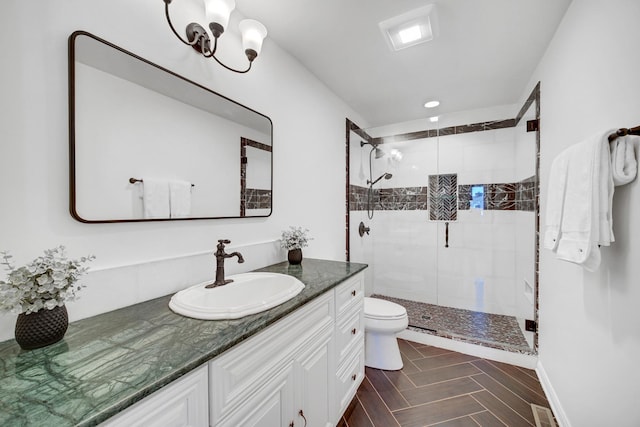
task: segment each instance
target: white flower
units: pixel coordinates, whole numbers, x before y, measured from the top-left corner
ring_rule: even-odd
[[[6,281],[0,281],[0,311],[7,311],[15,314],[36,312],[42,309],[50,309],[64,305],[64,302],[75,299],[77,290],[81,289],[83,285],[75,284],[79,277],[89,269],[82,264],[94,260],[94,256],[83,257],[78,260],[67,260],[63,245],[55,248],[44,251],[44,255],[21,267],[15,268],[11,263],[12,256],[6,252],[0,252],[1,256],[0,264],[4,265],[9,273]]]
[[[310,230],[299,227],[290,226],[288,230],[283,231],[282,234],[281,246],[287,250],[300,249],[304,247],[308,246],[308,241],[314,239],[307,236],[308,231]]]

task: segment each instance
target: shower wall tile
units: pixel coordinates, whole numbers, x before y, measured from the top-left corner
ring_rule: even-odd
[[[455,221],[457,218],[457,174],[442,174],[440,175],[429,175],[429,219],[440,221]]]
[[[244,204],[246,209],[270,209],[272,205],[272,194],[271,190],[255,189],[247,188],[245,194],[245,199]]]

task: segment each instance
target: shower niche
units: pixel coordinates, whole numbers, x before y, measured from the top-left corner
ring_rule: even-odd
[[[539,133],[537,129],[527,132],[527,122],[539,119],[539,85],[518,111],[506,112],[494,121],[476,122],[472,113],[440,117],[437,128],[413,129],[403,134],[387,132],[389,128],[361,129],[348,121],[348,218],[347,255],[351,261],[369,263],[366,292],[399,302],[408,309],[411,326],[414,330],[520,353],[536,353],[536,334],[526,330],[525,323],[537,322],[537,214]],[[392,179],[378,181],[369,204],[366,191],[369,174],[376,177],[384,173],[392,174]],[[362,220],[371,232],[362,239],[358,233],[358,225]],[[369,151],[377,153],[369,173]],[[367,149],[359,145],[363,140],[368,142]],[[367,208],[375,214],[367,216]]]

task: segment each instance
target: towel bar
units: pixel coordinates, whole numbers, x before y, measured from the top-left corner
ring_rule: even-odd
[[[609,136],[608,138],[609,142],[613,141],[617,138],[621,136],[632,135],[640,135],[640,126],[635,126],[637,127],[629,128],[622,128],[617,131]]]
[[[138,183],[142,183],[144,182],[143,179],[139,179],[131,177],[130,179],[129,177],[129,183],[134,184]],[[191,184],[192,187],[196,186],[194,185],[196,184]]]

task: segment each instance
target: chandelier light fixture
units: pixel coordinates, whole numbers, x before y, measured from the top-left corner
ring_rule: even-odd
[[[188,24],[185,31],[186,39],[179,35],[170,19],[169,6],[173,0],[163,0],[165,4],[165,13],[169,26],[178,39],[187,45],[192,47],[206,58],[213,58],[224,68],[237,73],[245,73],[250,70],[253,62],[261,50],[263,41],[267,34],[267,29],[260,22],[250,19],[244,19],[239,24],[239,28],[242,35],[242,44],[249,63],[248,67],[244,70],[239,70],[229,67],[216,57],[216,52],[218,45],[218,40],[227,27],[231,13],[235,7],[235,0],[204,0],[207,19],[209,22],[208,26],[213,36],[213,42],[203,26],[194,22]]]

